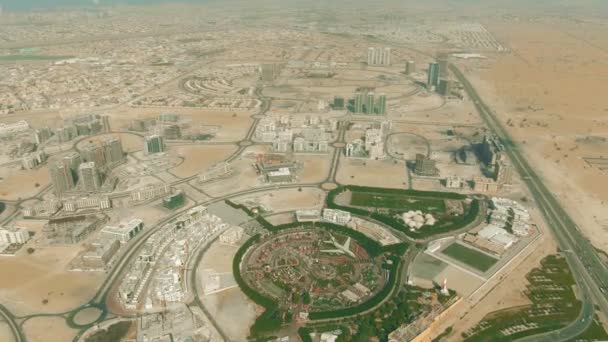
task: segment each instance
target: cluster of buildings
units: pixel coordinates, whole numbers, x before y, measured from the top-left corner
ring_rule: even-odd
[[[271,82],[275,80],[279,75],[281,71],[282,67],[280,64],[261,64],[259,68],[260,75],[260,79],[264,82]]]
[[[157,116],[152,118],[141,118],[131,120],[128,127],[129,131],[140,132],[149,137],[159,137],[165,140],[205,140],[211,138],[215,133],[216,127],[212,127],[201,125],[194,125],[190,120],[184,119],[179,115],[174,113],[162,113]]]
[[[476,192],[495,193],[504,186],[512,184],[514,173],[513,168],[504,152],[504,146],[498,137],[493,135],[486,135],[483,140],[480,147],[480,159],[488,168],[493,173],[493,177],[488,177],[478,176],[473,179],[474,185],[474,189]]]
[[[356,283],[340,293],[340,296],[346,300],[351,303],[356,303],[360,302],[362,298],[365,298],[369,296],[371,292],[369,288],[359,283]]]
[[[327,209],[323,209],[322,218],[324,221],[340,225],[347,225],[351,221],[352,217],[351,213],[349,212],[337,209],[329,209],[325,208]]]
[[[405,224],[411,229],[419,229],[424,226],[432,226],[436,224],[436,220],[430,213],[424,214],[419,210],[415,211],[411,210],[402,214],[402,218]]]
[[[55,215],[61,210],[66,214],[74,213],[83,210],[104,210],[112,208],[112,200],[107,196],[85,196],[81,197],[73,196],[65,196],[61,198],[46,199],[39,203],[32,205],[23,207],[21,211],[24,218],[49,218]]]
[[[43,227],[42,232],[44,239],[50,244],[74,244],[82,241],[108,221],[108,217],[97,214],[90,214],[88,215],[77,215],[58,218],[51,218]]]
[[[87,144],[80,149],[80,153],[72,152],[65,156],[61,160],[57,160],[50,165],[49,169],[51,181],[56,195],[60,196],[65,193],[70,192],[85,192],[92,193],[104,190],[112,190],[115,181],[108,177],[111,169],[125,162],[126,158],[122,148],[121,140],[116,137],[108,137],[100,142]],[[101,188],[106,180],[106,189]]]
[[[331,133],[337,129],[338,121],[334,119],[321,120],[318,116],[309,116],[302,118],[291,118],[288,116],[282,116],[277,120],[273,118],[266,118],[261,121],[256,131],[256,139],[263,142],[272,143],[273,151],[283,153],[292,151],[298,153],[324,153],[328,152]]]
[[[139,204],[145,202],[154,200],[171,195],[173,192],[173,188],[169,185],[162,182],[157,182],[159,183],[150,184],[138,189],[136,189],[130,192],[130,199],[132,203]]]
[[[85,136],[98,134],[104,132],[109,132],[110,128],[109,117],[96,114],[82,114],[77,116],[64,120],[62,127],[55,129],[54,134],[59,142],[66,142],[80,136]],[[42,135],[43,139],[46,134],[44,130],[40,130],[40,134]]]
[[[427,70],[427,80],[426,84],[428,90],[435,91],[441,95],[446,96],[451,95],[453,86],[452,84],[453,82],[449,77],[449,71],[448,66],[449,64],[448,55],[442,54],[437,58],[437,62],[430,63]],[[406,65],[406,75],[407,73],[407,63]]]
[[[378,48],[370,47],[367,51],[367,64],[371,66],[391,66],[391,47]]]
[[[170,302],[179,302],[185,299],[186,291],[182,283],[186,266],[191,253],[203,243],[211,241],[216,236],[230,227],[227,223],[223,222],[219,217],[209,214],[206,208],[202,206],[198,206],[189,210],[175,220],[171,222],[147,239],[137,258],[131,265],[118,290],[118,298],[125,307],[131,310],[136,309],[139,303],[144,303],[146,309],[151,310]],[[149,289],[147,295],[143,292],[145,288]]]
[[[25,121],[24,120],[20,120],[20,121],[10,124],[0,123],[0,138],[11,136],[17,133],[26,131],[30,129],[30,128],[29,124]]]
[[[166,145],[165,147],[163,136],[159,135],[149,135],[144,138],[144,153],[147,155],[159,153],[161,153],[165,151]]]
[[[41,150],[42,151],[37,151],[25,153],[21,158],[22,166],[24,169],[29,170],[35,169],[44,164],[49,156],[45,152]]]
[[[522,237],[529,235],[531,231],[531,218],[529,212],[519,203],[510,199],[493,197],[492,200],[492,209],[490,210],[488,224],[478,231],[475,235],[469,234],[465,237],[465,241],[472,243],[481,248],[497,254],[501,254],[512,246]]]
[[[383,121],[378,123],[374,123],[370,128],[366,129],[365,136],[361,139],[357,139],[346,145],[345,152],[345,156],[353,158],[367,158],[376,160],[385,158],[385,142],[386,138],[390,132],[392,124],[391,121]]]
[[[376,95],[372,90],[368,89],[359,89],[355,94],[354,99],[353,106],[351,111],[356,114],[379,115],[386,115],[386,95],[382,94]]]
[[[15,252],[30,239],[29,233],[26,228],[14,227],[0,227],[0,255],[6,254],[10,255],[14,255],[14,251]]]
[[[140,316],[137,321],[137,342],[186,341],[217,341],[210,327],[204,324],[202,318],[195,314],[186,304],[170,304],[163,312],[144,315]]]
[[[292,155],[288,154],[265,154],[259,156],[255,166],[257,170],[258,174],[260,174],[264,177],[264,181],[271,183],[285,183],[292,182],[295,178],[298,165]]]
[[[121,222],[117,225],[109,225],[102,228],[93,241],[90,242],[85,245],[85,251],[76,258],[77,263],[73,263],[72,269],[87,270],[101,270],[105,269],[112,259],[117,254],[121,247],[127,243],[144,229],[144,222],[140,219],[129,219],[131,220]]]

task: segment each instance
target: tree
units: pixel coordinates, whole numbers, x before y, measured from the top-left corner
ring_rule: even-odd
[[[29,254],[33,254],[35,250],[35,249],[31,247],[27,249],[27,253]]]

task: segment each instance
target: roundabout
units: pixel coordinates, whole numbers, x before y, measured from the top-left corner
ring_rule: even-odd
[[[106,310],[98,306],[88,305],[90,306],[84,306],[78,309],[71,312],[67,315],[66,320],[69,326],[80,329],[89,327],[104,320],[107,314]]]

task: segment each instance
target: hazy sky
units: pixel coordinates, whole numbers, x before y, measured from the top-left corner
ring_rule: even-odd
[[[386,0],[392,3],[401,3],[405,6],[406,2],[415,2],[419,4],[432,3],[448,3],[454,6],[463,5],[484,7],[495,5],[510,7],[511,6],[537,8],[573,8],[580,9],[587,8],[606,9],[608,6],[608,0]],[[143,4],[160,3],[212,3],[231,2],[235,0],[0,0],[0,4],[6,10],[26,10],[40,8],[45,8],[83,6],[92,7],[98,4],[104,6],[120,4],[135,4],[139,5]],[[356,2],[363,3],[367,2],[371,4],[378,5],[382,5],[382,0],[325,0],[320,3],[326,2],[331,3],[342,2],[346,5]],[[277,3],[283,4],[296,3],[300,5],[304,5],[311,0],[277,0]],[[249,0],[247,3],[255,2],[257,0]],[[319,0],[312,1],[318,4]]]

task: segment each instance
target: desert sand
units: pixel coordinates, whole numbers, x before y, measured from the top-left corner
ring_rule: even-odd
[[[4,304],[16,315],[24,315],[38,313],[52,313],[65,312],[85,303],[92,297],[104,276],[98,273],[89,273],[71,272],[67,270],[68,263],[74,258],[81,248],[78,244],[74,246],[63,247],[36,248],[33,254],[27,254],[26,250],[22,250],[13,258],[0,258],[0,273],[7,276],[0,277],[0,301]]]
[[[477,73],[474,82],[484,99],[488,101],[522,147],[530,162],[594,244],[604,250],[608,250],[608,211],[605,203],[608,199],[608,176],[596,167],[587,164],[583,158],[608,156],[608,144],[605,140],[608,135],[608,106],[605,99],[605,86],[608,79],[608,66],[605,62],[608,52],[608,29],[603,26],[587,23],[578,25],[562,22],[548,22],[550,23],[492,24],[488,27],[498,38],[509,43],[512,53],[497,56],[486,68]]]

